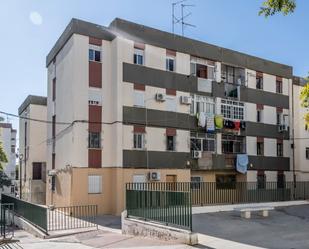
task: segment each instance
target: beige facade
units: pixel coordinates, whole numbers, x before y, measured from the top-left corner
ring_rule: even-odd
[[[19,114],[21,117],[19,125],[19,147],[21,175],[22,192],[21,194],[23,199],[36,203],[45,204],[46,186],[46,154],[48,138],[47,137],[47,126],[45,122],[47,116],[46,97],[34,96],[30,95],[25,100],[19,109]],[[42,122],[34,121],[36,120],[42,120]]]

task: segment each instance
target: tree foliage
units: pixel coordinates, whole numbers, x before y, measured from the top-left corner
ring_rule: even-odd
[[[4,170],[3,169],[3,163],[7,163],[8,161],[7,157],[4,150],[1,141],[0,143],[0,171]]]
[[[309,111],[309,80],[307,77],[307,82],[308,82],[302,89],[300,95],[301,106],[308,109]],[[307,112],[304,117],[306,125],[309,126],[309,112]]]
[[[259,15],[264,15],[265,17],[272,16],[277,13],[282,13],[283,15],[287,15],[294,12],[294,11],[296,7],[296,1],[294,0],[266,0],[265,2],[264,0],[262,7],[260,7]]]
[[[4,186],[8,187],[11,186],[12,182],[10,178],[2,171],[0,171],[0,187],[3,191]]]

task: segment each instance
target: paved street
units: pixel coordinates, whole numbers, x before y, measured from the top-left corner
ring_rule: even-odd
[[[270,212],[270,216],[266,218],[255,215],[250,219],[248,220],[240,218],[239,213],[231,212],[226,212],[203,214],[197,214],[193,216],[193,228],[195,232],[201,233],[219,238],[256,246],[274,249],[304,249],[309,248],[309,205],[299,205],[301,206],[282,207]]]

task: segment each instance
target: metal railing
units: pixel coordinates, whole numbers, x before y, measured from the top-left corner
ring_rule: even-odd
[[[4,204],[13,204],[14,206],[14,211],[18,216],[22,216],[23,218],[31,223],[44,232],[47,233],[47,209],[44,207],[21,200],[12,196],[7,195],[2,193],[1,198],[1,203]]]
[[[192,206],[197,206],[223,204],[250,203],[265,202],[276,202],[281,201],[302,200],[309,199],[309,182],[295,182],[297,183],[289,182],[280,183],[278,182],[266,182],[262,184],[264,188],[259,188],[257,182],[233,182],[229,183],[209,182],[199,182],[195,183],[191,183],[192,189]]]
[[[10,239],[14,237],[14,204],[0,204],[0,235],[2,239]]]
[[[158,183],[126,183],[126,204],[127,216],[155,222],[188,230],[192,230],[192,210],[190,184],[182,183],[165,183],[162,182]]]
[[[97,205],[87,205],[85,206],[78,206],[58,207],[52,208],[48,210],[48,231],[65,230],[83,228],[97,227],[97,224],[95,222],[97,215]]]

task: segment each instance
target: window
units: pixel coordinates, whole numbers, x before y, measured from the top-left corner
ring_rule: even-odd
[[[235,101],[223,99],[221,101],[221,114],[222,114],[224,118],[228,119],[239,120],[243,120],[244,118],[244,103],[237,101]]]
[[[240,85],[244,85],[245,83],[245,71],[243,68],[239,68],[222,64],[221,67],[221,80],[226,83]]]
[[[262,122],[263,116],[263,110],[257,110],[257,122],[260,123]]]
[[[144,65],[144,50],[135,48],[134,51],[134,64],[140,65]]]
[[[141,107],[145,107],[145,91],[143,91],[135,90],[134,93],[134,106]]]
[[[34,162],[32,165],[33,169],[32,174],[32,179],[35,180],[41,180],[42,178],[42,163],[38,162]]]
[[[282,90],[282,81],[277,80],[276,83],[276,93],[280,93],[280,95],[283,91]]]
[[[98,194],[102,193],[102,176],[98,175],[89,175],[88,178],[88,193],[91,194]]]
[[[173,57],[167,57],[166,60],[166,70],[169,71],[174,72],[175,70],[175,58]]]
[[[236,175],[216,175],[216,188],[219,189],[235,189],[236,187]]]
[[[263,87],[263,76],[261,75],[257,75],[256,78],[256,89],[261,89],[262,91]]]
[[[101,133],[99,132],[89,132],[88,145],[89,148],[101,148]]]
[[[200,187],[202,181],[202,177],[198,176],[191,176],[191,189],[200,189],[201,185]]]
[[[225,154],[234,153],[245,153],[246,149],[245,143],[244,140],[245,140],[244,137],[240,136],[230,135],[222,134],[222,153],[227,153]]]
[[[276,114],[276,119],[277,125],[281,125],[283,120],[283,117],[282,112],[278,112],[278,110]]]
[[[192,151],[195,150],[199,151],[203,151],[214,152],[215,150],[215,134],[211,134],[205,133],[207,134],[201,133],[197,134],[195,133],[191,133],[190,146]]]
[[[135,150],[136,149],[144,149],[145,141],[145,134],[141,133],[134,133],[133,138],[133,142]]]
[[[213,80],[215,77],[215,62],[213,61],[203,59],[194,57],[191,58],[190,68],[191,74],[196,76],[197,77],[202,78],[209,79]]]
[[[264,143],[262,142],[257,142],[257,155],[264,155]]]
[[[176,112],[176,98],[171,96],[166,96],[166,110],[169,111]]]
[[[283,143],[279,142],[277,142],[277,155],[278,157],[282,157],[283,155]]]
[[[52,82],[52,100],[55,101],[56,97],[56,78],[54,78]]]
[[[194,115],[201,112],[205,112],[207,113],[214,114],[215,112],[215,106],[214,99],[210,97],[198,95],[193,95],[192,98],[192,103],[190,108],[190,113]]]
[[[257,176],[257,188],[260,189],[265,189],[266,185],[266,176],[264,172],[265,171],[258,171]]]
[[[167,136],[167,150],[170,151],[175,151],[175,136]]]
[[[305,151],[306,157],[306,159],[309,160],[309,147],[306,147],[306,153]]]
[[[13,145],[11,147],[11,153],[15,153],[15,149],[16,147],[17,146]]]
[[[281,189],[285,188],[285,176],[283,171],[278,171],[277,180],[277,188]]]
[[[89,61],[101,62],[101,48],[100,46],[90,45],[89,48]]]

